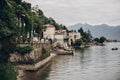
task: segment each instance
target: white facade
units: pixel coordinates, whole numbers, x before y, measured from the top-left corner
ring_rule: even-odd
[[[54,40],[55,35],[54,37],[55,33],[55,27],[52,25],[48,24],[43,26],[47,28],[43,31],[43,37],[46,38]]]
[[[61,44],[65,43],[64,42],[64,35],[55,35],[56,42],[60,43]]]
[[[64,44],[64,40],[67,36],[67,34],[66,30],[56,30],[55,32],[55,36],[56,42],[61,43],[59,44]]]
[[[82,37],[80,33],[78,32],[70,32],[69,35],[69,43],[71,46],[71,41],[72,39],[73,43],[78,39],[80,39]]]

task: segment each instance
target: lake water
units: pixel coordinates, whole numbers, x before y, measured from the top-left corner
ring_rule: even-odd
[[[44,69],[43,70],[39,70],[35,72],[28,72],[30,71],[25,72],[23,80],[120,80],[120,43],[106,43],[106,45],[104,46],[93,46],[89,48],[82,50],[76,50],[74,55],[73,56],[71,55],[57,56],[53,61],[52,59],[51,63],[47,65],[49,66],[44,67]],[[111,50],[112,47],[116,47],[119,49],[117,50]]]

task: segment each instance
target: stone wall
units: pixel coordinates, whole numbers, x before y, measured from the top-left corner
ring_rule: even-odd
[[[11,54],[10,61],[11,62],[15,64],[33,64],[37,62],[42,60],[47,57],[50,56],[50,52],[51,48],[52,48],[50,43],[34,43],[33,46],[34,46],[34,50],[29,53],[28,53],[24,55],[22,55],[16,52],[13,54]],[[26,46],[29,44],[20,44],[20,46]]]

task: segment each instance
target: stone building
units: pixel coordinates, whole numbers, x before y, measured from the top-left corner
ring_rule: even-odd
[[[37,13],[39,10],[39,6],[37,4],[34,8],[33,6],[31,11],[37,14]]]
[[[78,39],[82,38],[81,34],[78,32],[73,32],[75,31],[69,33],[69,43],[71,46],[71,41],[73,41],[73,43]]]
[[[55,30],[55,39],[57,43],[63,44],[67,41],[64,40],[67,38],[67,34],[66,30]]]
[[[45,24],[47,25],[42,25],[46,28],[43,30],[43,37],[46,39],[50,39],[54,40],[55,36],[55,27],[54,26],[50,24]]]

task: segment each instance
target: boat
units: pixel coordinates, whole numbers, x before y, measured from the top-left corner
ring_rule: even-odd
[[[73,50],[67,50],[61,49],[57,49],[52,52],[56,53],[58,55],[73,55],[74,54]]]
[[[112,50],[118,50],[118,48],[112,48]]]

